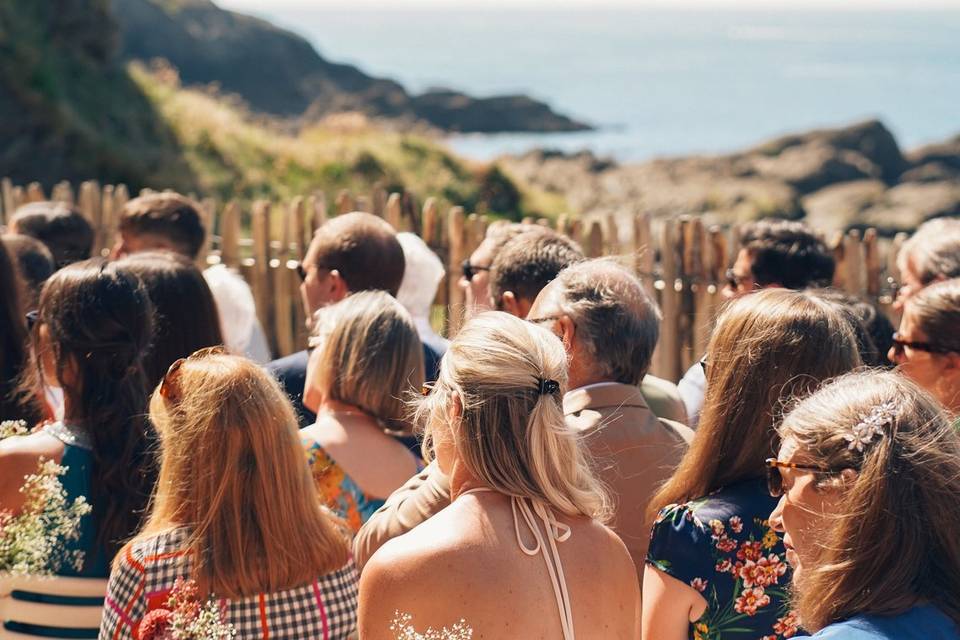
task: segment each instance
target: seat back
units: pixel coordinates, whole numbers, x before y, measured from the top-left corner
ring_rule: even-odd
[[[32,638],[59,638],[63,639],[96,638],[100,624],[107,585],[106,579],[79,578],[73,577],[0,576],[0,640],[8,640]]]

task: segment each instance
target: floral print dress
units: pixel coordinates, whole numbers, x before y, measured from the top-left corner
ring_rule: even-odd
[[[689,638],[696,640],[775,640],[792,637],[798,633],[796,618],[788,609],[786,592],[790,579],[790,569],[785,560],[785,549],[780,535],[769,527],[768,519],[778,500],[770,497],[763,480],[749,480],[725,488],[703,498],[682,504],[669,505],[660,512],[653,528],[647,563],[701,592],[707,603],[707,611],[690,627]]]

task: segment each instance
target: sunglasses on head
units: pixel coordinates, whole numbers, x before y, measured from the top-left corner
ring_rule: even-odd
[[[160,384],[159,393],[166,400],[170,402],[178,402],[181,398],[181,391],[179,383],[179,373],[184,363],[190,360],[199,360],[214,355],[219,355],[228,353],[222,345],[216,345],[197,350],[191,355],[184,358],[179,358],[170,365]]]
[[[461,264],[462,274],[467,281],[471,281],[478,271],[489,271],[490,267],[477,266],[470,263],[469,259],[465,259]]]
[[[779,461],[775,458],[769,458],[765,460],[767,476],[767,485],[769,493],[773,497],[778,498],[782,496],[784,492],[784,482],[781,469],[793,469],[825,474],[833,474],[838,472],[835,470],[816,466],[799,464]]]

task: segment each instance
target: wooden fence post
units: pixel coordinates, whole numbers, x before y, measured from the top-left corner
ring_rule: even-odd
[[[844,287],[847,292],[858,297],[862,295],[863,291],[864,257],[862,249],[860,232],[855,229],[850,229],[843,239],[844,281]]]
[[[335,203],[335,207],[337,215],[351,212],[356,210],[356,205],[355,201],[348,190],[344,189],[337,194]]]
[[[239,204],[232,200],[226,204],[221,215],[220,226],[220,259],[222,263],[231,268],[238,268],[240,264],[240,247],[241,213]]]
[[[41,202],[47,200],[43,189],[39,182],[32,182],[27,186],[26,197],[26,202]]]
[[[2,205],[2,215],[0,215],[0,220],[4,224],[8,223],[16,209],[13,196],[13,186],[10,178],[4,177],[0,182],[0,205]]]
[[[678,268],[676,220],[664,219],[660,231],[661,260],[663,276],[663,288],[661,292],[661,307],[664,319],[662,325],[660,341],[658,348],[660,375],[674,382],[678,381],[681,373],[680,360],[680,295],[677,290]]]
[[[271,204],[266,201],[260,200],[253,203],[251,226],[253,245],[253,291],[260,320],[270,342],[271,352],[279,352],[276,342],[276,325],[274,321],[273,302],[269,270],[270,256],[270,230]]]
[[[584,250],[587,257],[592,258],[603,255],[603,248],[604,242],[602,225],[601,220],[593,219],[590,224],[586,244]]]
[[[465,295],[459,285],[457,276],[459,272],[461,263],[468,257],[465,247],[466,234],[464,212],[463,207],[452,207],[448,213],[447,231],[449,246],[448,279],[448,294],[447,337],[453,339],[463,322],[465,315]]]
[[[385,219],[395,230],[400,231],[402,214],[402,198],[401,194],[395,192],[390,194],[387,200],[385,212]]]

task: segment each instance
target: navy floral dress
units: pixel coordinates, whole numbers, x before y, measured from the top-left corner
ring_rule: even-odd
[[[690,626],[689,637],[695,640],[777,640],[798,634],[796,618],[789,610],[785,597],[791,574],[781,536],[769,527],[768,517],[778,502],[768,494],[764,480],[749,480],[722,489],[706,497],[683,504],[666,506],[659,514],[653,528],[647,561],[651,565],[701,592],[708,605],[702,617]]]

